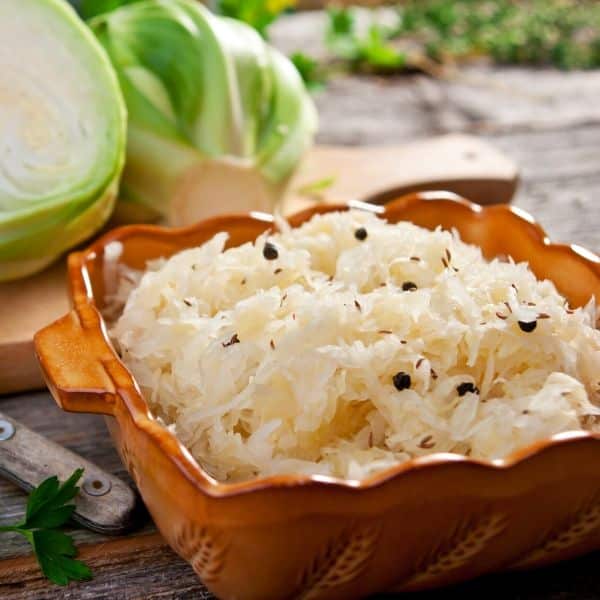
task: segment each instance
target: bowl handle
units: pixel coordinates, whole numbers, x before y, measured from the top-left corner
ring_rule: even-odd
[[[104,337],[100,316],[95,307],[88,305],[83,315],[78,310],[73,310],[63,317],[36,333],[34,340],[36,353],[47,385],[58,405],[66,411],[113,415],[117,395],[115,380],[122,368],[116,356]]]

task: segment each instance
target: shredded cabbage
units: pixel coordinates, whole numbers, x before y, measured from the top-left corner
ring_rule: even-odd
[[[307,473],[359,479],[408,459],[436,452],[454,452],[482,459],[497,459],[535,441],[563,431],[592,427],[600,410],[600,331],[595,329],[595,303],[572,311],[550,281],[538,281],[525,263],[486,261],[477,247],[463,243],[454,232],[425,230],[409,223],[389,224],[369,213],[356,211],[315,216],[301,227],[259,237],[255,242],[224,250],[228,234],[220,233],[202,246],[180,252],[168,260],[155,261],[132,282],[131,272],[110,300],[113,307],[125,301],[121,315],[111,329],[112,338],[143,391],[154,414],[168,425],[207,471],[217,479],[230,481],[277,473]],[[274,245],[278,257],[268,261],[262,252],[267,241]],[[364,227],[367,237],[361,241],[355,231]]]

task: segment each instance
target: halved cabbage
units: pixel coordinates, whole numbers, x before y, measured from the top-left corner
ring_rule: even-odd
[[[252,28],[241,22],[214,15],[199,3],[191,0],[144,0],[92,19],[90,25],[107,51],[117,71],[129,112],[127,159],[118,211],[128,220],[162,218],[173,224],[185,224],[217,212],[254,209],[271,210],[284,189],[287,180],[312,140],[317,122],[315,108],[295,68],[288,59],[267,44]]]
[[[39,270],[54,260],[65,250],[81,241],[100,228],[112,212],[124,158],[126,111],[116,76],[103,49],[69,6],[61,0],[0,0],[0,179],[0,281],[21,277]]]

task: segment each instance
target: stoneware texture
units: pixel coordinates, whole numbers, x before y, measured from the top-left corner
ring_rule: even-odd
[[[85,250],[68,257],[72,311],[35,335],[36,350],[48,385],[58,404],[67,411],[105,414],[113,439],[158,528],[172,547],[191,564],[201,579],[218,597],[231,599],[358,598],[384,590],[419,590],[451,584],[493,571],[534,567],[573,557],[600,547],[600,435],[583,432],[561,434],[518,451],[504,460],[486,462],[449,454],[422,457],[389,469],[360,483],[318,476],[275,476],[234,484],[220,483],[207,476],[185,448],[152,417],[136,383],[111,346],[100,313],[106,287],[116,270],[103,260],[106,246],[115,240],[122,244],[121,262],[138,269],[151,259],[203,243],[219,231],[228,231],[231,246],[251,240],[275,224],[269,214],[219,216],[184,229],[167,229],[144,225],[119,228],[108,233]],[[456,228],[464,241],[479,245],[487,257],[510,255],[517,261],[527,260],[538,277],[552,279],[573,307],[585,304],[592,295],[600,298],[600,257],[577,246],[553,245],[532,218],[518,209],[502,205],[483,208],[444,192],[427,192],[400,198],[382,207],[359,204],[353,206],[376,212],[391,222],[408,220],[425,227]],[[295,227],[317,212],[348,209],[348,205],[310,209],[288,219]]]

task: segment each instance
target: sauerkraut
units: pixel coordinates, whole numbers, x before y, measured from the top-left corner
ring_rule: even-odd
[[[526,264],[484,259],[478,247],[463,243],[455,232],[426,230],[409,223],[389,224],[369,212],[355,211],[316,216],[297,229],[280,222],[279,233],[261,235],[255,242],[224,250],[228,234],[220,233],[201,246],[149,264],[145,273],[128,273],[109,304],[125,303],[110,332],[124,362],[137,379],[154,415],[173,431],[207,472],[219,480],[233,481],[277,473],[308,473],[356,480],[415,457],[438,452],[460,453],[481,459],[498,459],[537,440],[563,431],[594,427],[600,401],[600,332],[595,328],[597,315],[593,299],[586,307],[572,310],[550,281],[537,281]]]

